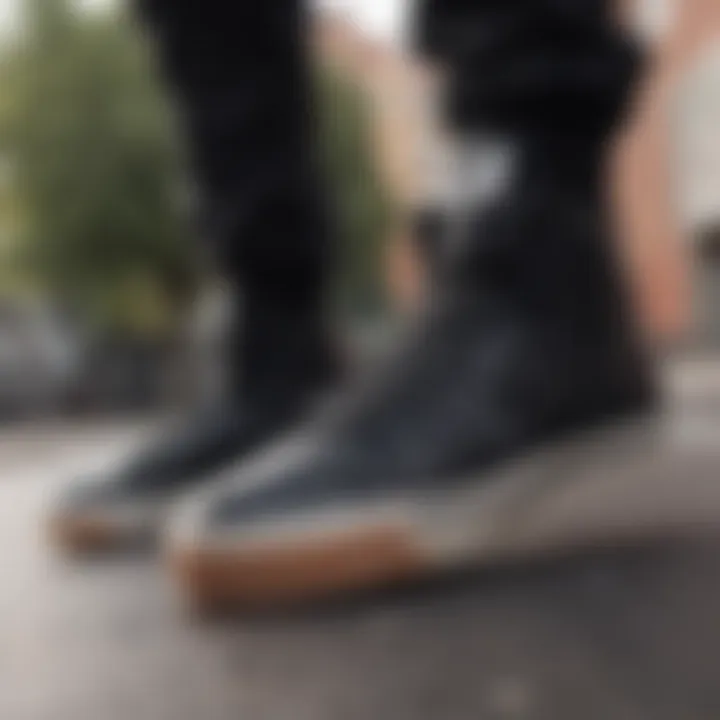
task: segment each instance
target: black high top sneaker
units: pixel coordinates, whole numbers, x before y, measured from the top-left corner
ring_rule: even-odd
[[[267,306],[248,308],[247,319],[241,332],[242,342],[230,355],[239,365],[234,374],[234,386],[224,402],[192,416],[175,427],[167,428],[137,453],[99,476],[73,483],[53,507],[49,521],[51,536],[55,543],[68,552],[81,553],[151,547],[170,501],[211,478],[223,465],[246,456],[298,420],[334,376],[335,369],[327,337],[315,313],[301,313]]]
[[[628,73],[606,77],[603,62],[589,65],[586,81],[596,110],[589,116],[573,115],[558,127],[534,121],[542,116],[509,114],[507,123],[487,123],[512,128],[503,135],[474,133],[471,170],[462,183],[470,203],[458,210],[444,240],[439,286],[420,325],[379,375],[345,399],[334,411],[252,464],[229,471],[218,486],[181,504],[168,526],[167,545],[171,566],[183,591],[201,608],[239,608],[306,601],[420,578],[518,550],[534,536],[523,524],[528,498],[537,498],[561,481],[570,482],[595,462],[585,450],[593,448],[615,453],[620,437],[652,408],[654,393],[632,323],[612,245],[603,195],[602,165],[608,136]],[[571,92],[583,100],[588,88],[575,85],[583,63],[555,78],[559,87],[537,89],[549,101]],[[576,62],[584,47],[574,36],[566,46],[556,43],[563,27],[553,37],[552,50]],[[552,5],[562,17],[564,7],[582,31],[588,19],[575,14],[573,3]],[[508,98],[522,82],[522,72],[508,84]],[[542,84],[547,74],[521,66]]]

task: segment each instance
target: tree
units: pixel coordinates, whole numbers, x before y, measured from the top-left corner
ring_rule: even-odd
[[[337,302],[341,308],[352,313],[374,313],[384,308],[386,301],[386,292],[382,267],[384,260],[384,248],[391,212],[389,196],[381,181],[373,159],[370,105],[361,87],[349,78],[324,68],[320,74],[320,92],[322,111],[322,128],[330,186],[334,188],[333,205],[337,208],[336,219],[341,240],[336,287]]]
[[[159,333],[171,327],[191,295],[198,278],[196,256],[181,203],[183,176],[172,125],[140,37],[126,16],[114,13],[92,14],[75,12],[71,4],[63,0],[32,0],[27,27],[20,44],[7,53],[3,63],[5,94],[2,117],[2,154],[11,169],[13,191],[22,219],[17,229],[18,245],[27,270],[56,301],[75,310],[87,321],[100,328],[137,333]]]

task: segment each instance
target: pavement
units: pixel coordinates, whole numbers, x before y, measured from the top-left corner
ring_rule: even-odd
[[[707,526],[697,536],[634,547],[593,549],[578,554],[488,570],[436,584],[292,615],[201,621],[186,613],[155,558],[130,558],[71,564],[49,551],[40,532],[43,511],[62,482],[74,474],[112,460],[146,433],[143,423],[87,423],[20,427],[0,435],[0,720],[718,720],[720,714],[720,535]],[[720,451],[704,437],[707,452],[679,478],[693,500],[690,514],[705,509],[704,518],[720,517],[720,483],[716,483]],[[647,480],[637,491],[652,499]]]

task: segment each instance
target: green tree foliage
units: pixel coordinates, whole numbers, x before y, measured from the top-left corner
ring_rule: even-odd
[[[44,290],[65,305],[81,311],[90,322],[101,327],[136,332],[165,331],[191,294],[198,276],[196,259],[180,203],[183,176],[171,123],[138,33],[125,17],[114,14],[80,14],[63,0],[33,0],[26,33],[5,59],[3,131],[0,150],[11,169],[13,191],[20,209],[19,245],[29,270]]]
[[[322,132],[324,137],[328,171],[333,190],[332,201],[337,210],[336,220],[341,239],[338,261],[339,269],[336,286],[336,297],[341,308],[352,313],[375,313],[385,306],[385,289],[383,269],[383,250],[391,213],[389,199],[375,166],[371,135],[372,121],[368,100],[361,88],[351,80],[327,69],[320,73],[320,91],[323,116]]]

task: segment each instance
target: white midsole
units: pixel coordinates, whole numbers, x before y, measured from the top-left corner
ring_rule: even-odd
[[[566,546],[570,544],[590,544],[614,538],[720,524],[720,492],[711,492],[715,478],[688,471],[693,458],[670,444],[658,423],[647,420],[591,432],[580,438],[561,442],[483,474],[483,478],[455,484],[452,489],[439,484],[432,490],[399,494],[373,501],[348,501],[245,523],[236,528],[218,530],[204,523],[201,510],[188,508],[171,522],[166,540],[174,550],[232,551],[240,553],[312,546],[375,530],[397,532],[430,562],[447,565],[478,558]]]

